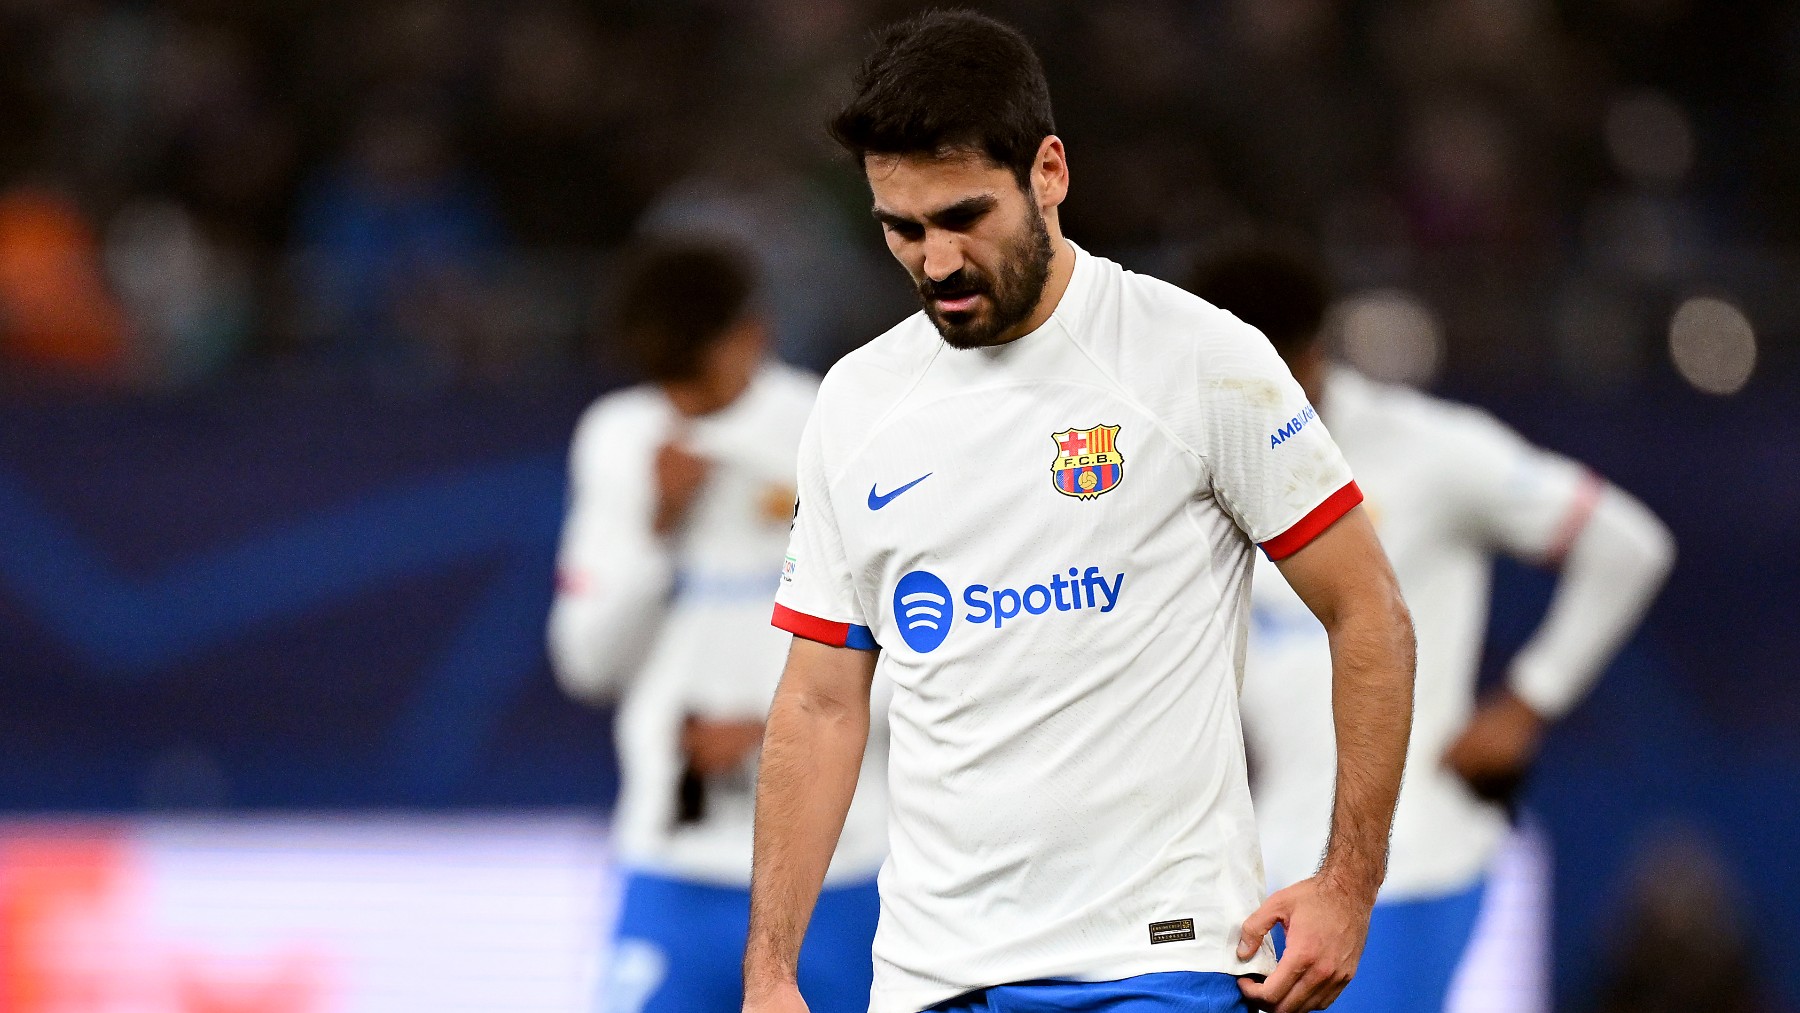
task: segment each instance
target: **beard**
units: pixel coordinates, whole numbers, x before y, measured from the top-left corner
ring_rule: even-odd
[[[1029,217],[1024,228],[1006,244],[1000,268],[992,278],[970,263],[937,283],[927,280],[917,285],[917,291],[927,315],[947,345],[963,350],[991,345],[1002,334],[1026,320],[1037,307],[1048,280],[1054,252],[1046,222],[1036,205],[1027,203]],[[985,309],[980,302],[973,311],[944,312],[938,308],[937,299],[951,299],[974,294],[985,296]]]

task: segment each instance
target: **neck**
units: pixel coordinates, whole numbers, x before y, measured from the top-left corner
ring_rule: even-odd
[[[1048,278],[1036,306],[1027,318],[1001,334],[992,344],[998,345],[1006,343],[1033,332],[1044,324],[1054,312],[1071,281],[1076,261],[1074,247],[1065,240],[1052,220],[1049,224],[1054,253]]]
[[[727,407],[743,393],[745,387],[741,386],[734,390],[721,390],[704,379],[691,381],[667,382],[662,385],[663,392],[677,412],[684,417],[696,418],[712,414]]]

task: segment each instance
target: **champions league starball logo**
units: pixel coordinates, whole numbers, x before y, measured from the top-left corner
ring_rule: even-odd
[[[951,591],[944,581],[928,571],[916,570],[905,575],[897,582],[893,597],[893,617],[900,634],[910,648],[920,654],[929,653],[940,646],[949,632],[954,616]]]

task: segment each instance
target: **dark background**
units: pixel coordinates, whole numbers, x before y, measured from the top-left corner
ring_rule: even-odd
[[[783,353],[818,369],[909,311],[908,295],[866,215],[867,191],[820,131],[874,25],[913,8],[900,3],[133,2],[0,0],[0,809],[23,812],[607,805],[614,785],[607,717],[558,696],[541,648],[569,429],[590,397],[623,381],[605,326],[611,263],[641,233],[694,228],[739,236],[761,252]],[[1585,705],[1557,730],[1524,796],[1557,847],[1558,1004],[1585,1010],[1619,947],[1647,857],[1677,839],[1717,864],[1716,890],[1773,1009],[1800,997],[1800,421],[1800,8],[1780,2],[1141,1],[981,5],[1021,25],[1042,48],[1074,174],[1066,231],[1089,249],[1172,279],[1216,237],[1249,224],[1291,227],[1322,242],[1350,302],[1416,308],[1414,342],[1360,363],[1486,406],[1538,442],[1582,459],[1647,502],[1676,531],[1681,560],[1645,627]],[[1673,311],[1694,295],[1724,300],[1754,329],[1754,371],[1677,370],[1669,351]],[[1550,578],[1508,564],[1498,569],[1490,672],[1530,633]]]

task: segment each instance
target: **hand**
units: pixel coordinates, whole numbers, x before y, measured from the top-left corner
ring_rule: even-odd
[[[1503,689],[1487,698],[1443,756],[1443,762],[1467,782],[1478,795],[1491,800],[1503,800],[1516,788],[1537,752],[1545,725],[1545,720],[1511,691]]]
[[[1286,948],[1273,973],[1261,983],[1246,978],[1238,980],[1241,992],[1256,1008],[1284,1013],[1300,1013],[1327,1008],[1351,981],[1366,940],[1374,897],[1343,888],[1322,873],[1274,893],[1243,925],[1237,955],[1241,961],[1251,958],[1278,921],[1286,930]]]
[[[682,744],[692,770],[702,776],[711,776],[735,769],[762,744],[765,723],[758,720],[716,721],[690,716],[684,722]]]
[[[657,503],[652,525],[656,535],[668,535],[680,525],[696,496],[708,477],[710,463],[706,458],[693,454],[672,440],[660,447],[655,457],[654,468],[657,490]]]
[[[808,1008],[795,982],[787,982],[781,985],[747,989],[742,1007],[742,1013],[808,1013]]]

